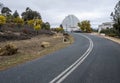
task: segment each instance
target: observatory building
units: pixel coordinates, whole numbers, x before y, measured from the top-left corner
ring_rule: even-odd
[[[78,30],[80,28],[78,26],[79,20],[76,16],[72,15],[68,15],[67,18],[66,16],[62,23],[62,25],[65,31],[71,31]]]

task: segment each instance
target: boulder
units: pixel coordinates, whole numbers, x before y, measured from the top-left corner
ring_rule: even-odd
[[[15,34],[13,35],[19,36],[22,34],[17,32],[12,34]]]
[[[49,42],[45,42],[45,41],[41,43],[41,47],[45,48],[50,47],[50,43]]]
[[[0,32],[0,35],[4,35],[4,33],[2,32]]]

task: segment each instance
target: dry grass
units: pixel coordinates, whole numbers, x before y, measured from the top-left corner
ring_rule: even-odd
[[[0,47],[2,47],[7,44],[10,43],[12,43],[18,47],[18,53],[14,55],[10,56],[0,56],[0,70],[3,70],[9,68],[13,66],[15,66],[19,64],[24,63],[27,61],[29,61],[40,57],[41,56],[51,53],[65,47],[70,45],[70,43],[63,43],[63,38],[62,36],[56,37],[45,35],[40,35],[31,39],[26,40],[12,41],[2,42],[0,43]],[[42,48],[41,46],[41,42],[42,42],[45,41],[50,42],[51,46],[47,48]],[[73,39],[72,36],[71,38]]]

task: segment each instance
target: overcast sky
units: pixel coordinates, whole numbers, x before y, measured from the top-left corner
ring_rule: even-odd
[[[72,14],[76,16],[80,21],[85,20],[90,20],[93,28],[97,28],[98,25],[104,22],[109,22],[111,21],[110,16],[111,12],[114,11],[114,8],[116,4],[119,1],[117,0],[0,0],[0,2],[4,4],[4,6],[6,6],[10,8],[13,12],[16,10],[20,13],[24,11],[25,11],[26,7],[30,7],[32,10],[36,10],[37,11],[41,14],[43,21],[45,21],[46,23],[46,21],[50,23],[52,27],[59,26],[62,22],[64,18],[68,15],[70,15]]]

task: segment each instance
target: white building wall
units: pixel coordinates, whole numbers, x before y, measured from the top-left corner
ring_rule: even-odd
[[[106,23],[102,23],[102,24],[98,26],[98,31],[99,33],[102,29],[113,28],[113,26],[114,22],[104,22]]]

